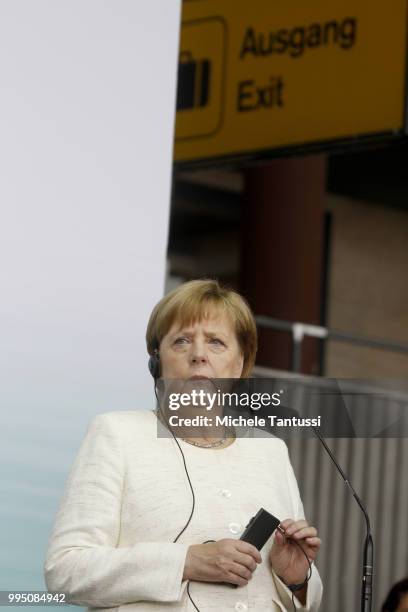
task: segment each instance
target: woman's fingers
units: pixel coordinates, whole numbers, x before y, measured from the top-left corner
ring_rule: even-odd
[[[261,563],[262,559],[261,555],[257,548],[253,545],[247,542],[240,540],[233,540],[236,551],[243,553],[249,556],[254,559],[256,563]]]
[[[321,539],[317,535],[317,531],[315,527],[309,525],[306,520],[302,519],[298,521],[287,519],[280,524],[284,531],[284,537],[279,533],[278,541],[281,546],[285,546],[285,538],[299,542],[305,548],[305,552],[313,558],[316,556],[321,544]]]
[[[209,581],[232,582],[238,584],[247,584],[256,568],[258,563],[262,562],[262,558],[258,550],[251,544],[243,541],[232,539],[223,539],[216,542],[212,542],[196,545],[191,545],[188,549],[183,577],[188,579]]]
[[[285,528],[285,535],[289,537],[293,536],[293,535],[301,529],[309,526],[306,520],[302,519],[297,521],[293,521],[289,526]]]
[[[292,525],[296,522],[292,519],[286,519],[280,523],[279,527],[280,527],[285,531]]]
[[[232,574],[234,574],[247,581],[251,580],[253,572],[250,570],[245,566],[239,563],[233,562],[232,563],[229,570]]]
[[[233,584],[245,585],[252,577],[253,573],[257,567],[258,563],[262,562],[262,558],[258,550],[251,544],[238,540],[230,540],[226,539],[219,542],[222,553],[219,560],[219,566],[223,575],[221,580],[235,583]]]
[[[253,573],[257,568],[258,564],[252,556],[248,554],[236,550],[232,561],[228,569],[231,574],[240,579],[241,580],[237,583],[241,585],[247,584],[248,581],[251,580]]]
[[[249,581],[238,574],[232,572],[228,572],[222,582],[226,582],[238,585],[239,586],[245,586],[247,585]]]
[[[236,551],[236,553],[234,557],[234,562],[240,564],[245,567],[251,572],[255,571],[256,568],[258,564],[257,563],[252,556]]]
[[[314,527],[309,525],[306,520],[302,519],[298,521],[294,521],[289,518],[281,523],[281,527],[283,527],[284,535],[288,538],[292,538],[296,540],[300,540],[309,538],[313,538],[317,536],[317,529]]]
[[[305,539],[306,543],[312,546],[320,546],[321,544],[321,539],[318,537],[310,537]]]
[[[290,537],[297,540],[302,539],[308,538],[309,537],[313,537],[317,536],[317,532],[316,528],[307,526],[309,527],[303,527],[296,531],[292,534],[287,534],[287,537]]]

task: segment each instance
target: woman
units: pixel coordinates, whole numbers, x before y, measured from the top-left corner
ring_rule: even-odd
[[[305,553],[312,563],[321,545],[316,530],[305,521],[297,485],[285,444],[272,436],[253,439],[228,436],[205,426],[182,430],[179,439],[170,434],[165,410],[114,412],[99,415],[92,421],[70,473],[51,537],[45,564],[45,580],[49,591],[66,593],[67,602],[94,608],[138,610],[290,610],[294,608],[315,611],[320,605],[322,586],[317,570],[312,564],[311,580],[305,583],[309,568]],[[257,345],[256,329],[252,313],[242,297],[211,280],[187,282],[163,298],[152,311],[147,330],[147,347],[151,358],[149,366],[155,378],[180,381],[239,378],[249,376],[254,363]],[[261,506],[281,519],[282,532],[276,531],[260,552],[254,546],[237,538]]]

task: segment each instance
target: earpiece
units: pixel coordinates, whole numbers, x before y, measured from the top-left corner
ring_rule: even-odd
[[[160,377],[160,360],[159,351],[155,348],[154,353],[154,354],[149,357],[148,363],[148,367],[151,374],[155,381]]]

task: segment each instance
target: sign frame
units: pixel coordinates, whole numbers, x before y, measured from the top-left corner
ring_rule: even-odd
[[[255,149],[248,151],[206,156],[189,160],[174,160],[174,167],[176,172],[191,169],[206,168],[226,166],[246,166],[257,165],[278,158],[309,155],[332,152],[334,154],[364,150],[372,148],[385,147],[408,142],[408,0],[404,0],[407,4],[406,17],[406,29],[407,35],[405,41],[404,66],[403,71],[405,77],[401,124],[401,128],[369,133],[355,133],[339,138],[320,139],[309,142],[300,141],[289,145]],[[187,24],[216,18],[224,22],[226,41],[222,62],[224,73],[226,69],[227,46],[229,34],[227,21],[221,16],[205,17],[197,19],[187,19],[182,22],[182,26]],[[174,144],[185,141],[209,137],[207,135],[179,138],[175,137]],[[200,0],[184,0],[183,4],[193,4]],[[224,101],[226,93],[226,83],[224,81],[222,94]],[[223,122],[226,110],[224,106],[221,111],[221,117]]]

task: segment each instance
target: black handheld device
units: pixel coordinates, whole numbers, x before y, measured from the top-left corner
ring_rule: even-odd
[[[256,515],[251,518],[244,531],[239,539],[252,544],[260,551],[272,534],[279,526],[280,520],[278,519],[263,508],[260,508]],[[238,584],[228,583],[223,583],[233,588],[237,588]]]
[[[278,526],[281,521],[264,509],[260,508],[256,515],[252,517],[239,539],[251,543],[260,551],[264,545]]]

